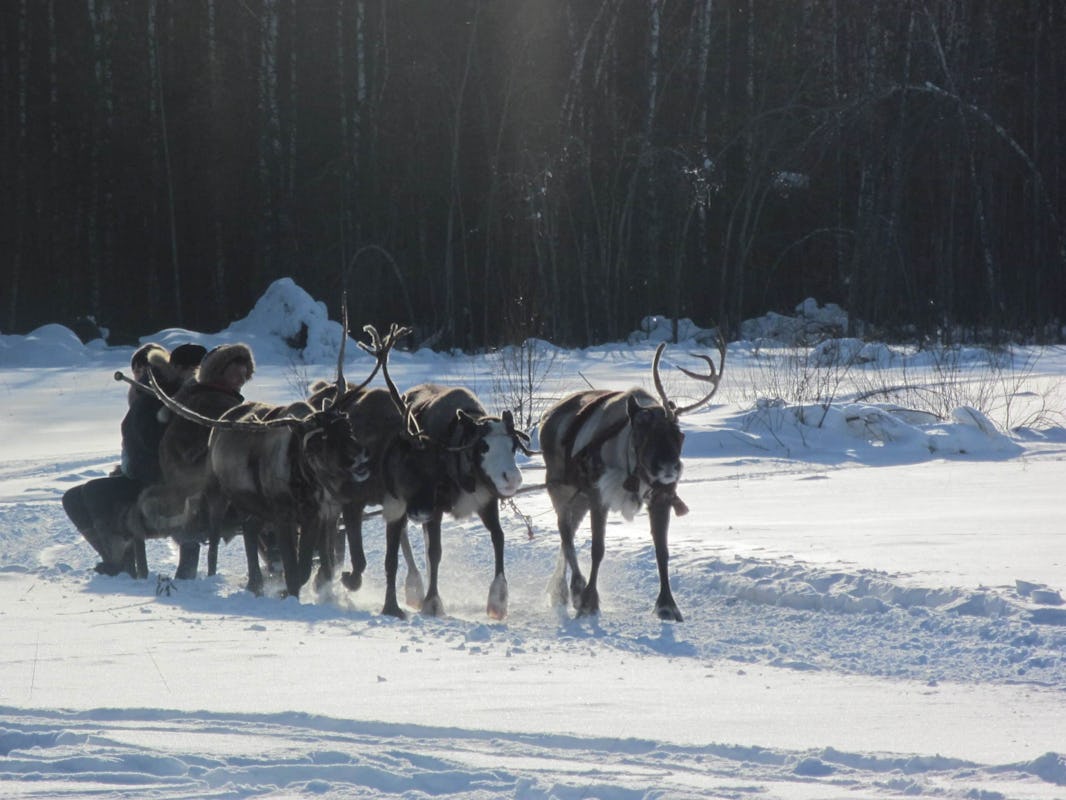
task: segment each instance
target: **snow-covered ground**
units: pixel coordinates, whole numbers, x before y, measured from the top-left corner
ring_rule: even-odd
[[[776,347],[746,323],[744,341],[731,344],[720,394],[710,408],[683,417],[686,465],[680,494],[692,511],[671,521],[673,589],[686,622],[662,623],[651,612],[658,585],[646,517],[610,519],[598,618],[576,620],[546,600],[558,543],[539,457],[522,461],[528,490],[517,501],[534,534],[510,508],[505,513],[511,613],[500,623],[483,614],[493,566],[488,534],[472,521],[445,523],[441,586],[448,617],[383,618],[383,533],[376,518],[365,525],[370,567],[361,591],[350,594],[338,584],[291,599],[246,594],[242,547],[224,547],[219,576],[175,583],[176,592],[156,596],[157,577],[173,574],[177,553],[166,541],[149,542],[149,581],[97,576],[94,553],[67,521],[58,501],[66,487],[106,474],[117,461],[125,392],[111,374],[126,367],[132,349],[80,344],[67,330],[52,325],[27,337],[0,336],[0,791],[3,797],[742,798],[1066,798],[1066,568],[1066,433],[1062,426],[1066,350],[1053,348],[1016,350],[1008,366],[987,371],[987,353],[963,352],[947,367],[943,357],[867,345],[862,365],[813,369],[825,353]],[[305,381],[333,373],[341,328],[298,288],[285,280],[272,287],[249,317],[217,335],[161,330],[146,341],[251,342],[260,364],[245,396],[275,402],[292,401]],[[628,343],[540,356],[547,373],[540,398],[586,386],[650,385],[650,361],[661,330],[653,320]],[[429,379],[466,384],[498,409],[506,358],[395,352],[391,368],[401,387]],[[930,415],[858,398],[872,383],[911,387],[894,396],[945,395],[944,376],[966,383],[987,409]],[[370,366],[368,356],[349,345],[346,372],[353,379]],[[301,357],[283,344],[307,323],[308,345]],[[680,364],[702,343],[690,340],[666,352]],[[672,375],[667,391],[685,393],[685,379]]]

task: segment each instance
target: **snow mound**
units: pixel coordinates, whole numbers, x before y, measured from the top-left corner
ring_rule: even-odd
[[[803,346],[842,336],[848,326],[848,314],[833,302],[821,307],[814,298],[807,298],[795,307],[795,316],[788,316],[772,312],[760,317],[742,321],[740,329],[741,339],[760,343],[790,346]],[[627,343],[632,345],[646,343],[674,342],[674,324],[670,317],[662,315],[651,315],[643,318],[637,330],[628,335]],[[717,328],[706,329],[698,327],[690,318],[677,319],[677,341],[694,343],[708,347],[714,347],[718,334]],[[866,357],[873,357],[874,350],[866,351]],[[844,340],[852,343],[859,340]]]
[[[30,365],[47,367],[68,366],[82,363],[96,348],[84,344],[71,329],[59,324],[47,324],[24,336],[14,335],[0,335],[0,366]]]
[[[804,345],[842,336],[848,327],[848,314],[837,305],[832,303],[821,306],[812,298],[807,298],[795,307],[796,316],[787,316],[771,312],[764,316],[743,321],[741,325],[741,338],[746,340],[795,346]]]
[[[230,325],[223,333],[251,344],[258,359],[271,359],[276,363],[284,363],[296,356],[304,363],[328,363],[337,359],[343,333],[341,324],[330,320],[325,303],[314,299],[289,278],[282,278],[271,284],[246,317]]]
[[[959,408],[953,413],[951,421],[941,421],[932,414],[887,404],[842,403],[789,405],[777,400],[759,400],[754,408],[733,417],[728,434],[731,439],[746,439],[753,449],[777,451],[786,456],[796,452],[831,452],[843,460],[865,463],[904,463],[936,457],[960,456],[1001,458],[1020,454],[1024,448],[997,429],[985,415],[972,408]],[[841,451],[841,441],[850,442],[850,446]]]

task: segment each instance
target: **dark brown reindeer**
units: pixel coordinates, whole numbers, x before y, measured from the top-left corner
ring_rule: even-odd
[[[515,462],[516,449],[529,453],[529,435],[515,428],[512,412],[506,411],[500,416],[490,416],[473,393],[465,388],[423,384],[409,390],[403,397],[417,431],[431,440],[438,449],[442,471],[432,514],[423,524],[430,583],[421,604],[421,613],[437,616],[445,614],[438,588],[438,571],[441,554],[441,523],[445,512],[460,520],[476,513],[490,533],[495,555],[495,570],[487,601],[487,615],[500,620],[506,616],[508,596],[504,565],[504,533],[499,520],[499,499],[513,496],[521,485],[521,474]],[[405,616],[397,603],[395,586],[399,550],[406,532],[391,529],[387,533],[385,562],[387,583],[384,613],[400,617]]]
[[[369,451],[371,477],[359,486],[342,508],[352,568],[342,574],[342,583],[352,591],[360,588],[366,564],[362,533],[363,516],[366,505],[381,505],[386,527],[386,538],[399,536],[408,568],[405,584],[407,602],[416,607],[421,603],[424,589],[406,534],[408,520],[421,524],[429,520],[435,506],[441,471],[441,461],[438,449],[411,424],[409,411],[389,374],[386,359],[381,364],[387,388],[365,388],[359,392],[350,392],[333,406],[348,415],[355,436]],[[393,325],[383,341],[372,326],[363,327],[373,341],[371,346],[359,345],[370,352],[391,350],[396,341],[409,333],[409,329]],[[336,395],[332,384],[317,386],[309,401],[316,408],[321,407]],[[337,560],[343,560],[344,539],[338,537]]]
[[[321,555],[316,587],[332,580],[332,536],[343,501],[370,477],[368,452],[354,436],[346,415],[332,408],[316,411],[305,401],[284,406],[250,403],[238,406],[210,425],[213,429],[209,441],[209,461],[219,494],[245,518],[244,538],[248,569],[248,589],[257,594],[262,591],[263,579],[259,562],[260,530],[266,525],[276,537],[285,575],[286,593],[295,596],[310,577],[315,550]]]
[[[711,357],[697,354],[711,369],[705,376],[679,367],[687,376],[712,385],[711,391],[695,403],[681,407],[670,401],[662,385],[659,368],[665,343],[658,345],[651,368],[658,400],[639,387],[623,391],[589,390],[571,394],[543,413],[540,426],[540,446],[545,460],[547,489],[557,516],[561,551],[551,587],[553,598],[560,606],[567,603],[566,569],[570,570],[569,596],[579,616],[595,614],[599,611],[597,579],[605,548],[605,530],[608,511],[620,511],[629,521],[643,505],[647,504],[661,588],[654,609],[662,620],[683,621],[671,592],[668,567],[668,530],[671,509],[680,515],[688,511],[676,493],[682,470],[681,455],[683,437],[677,418],[708,403],[718,389],[726,353],[725,343],[719,338],[719,363],[717,370]],[[581,573],[574,546],[574,534],[587,512],[591,517],[591,566],[587,582]]]

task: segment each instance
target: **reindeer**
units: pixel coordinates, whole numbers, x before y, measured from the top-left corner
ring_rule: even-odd
[[[461,519],[476,513],[490,533],[495,555],[495,571],[488,595],[487,614],[501,620],[507,613],[507,583],[504,571],[504,535],[499,518],[499,499],[512,497],[521,486],[522,478],[514,459],[517,449],[531,455],[528,434],[515,428],[513,416],[509,410],[498,416],[490,416],[473,393],[465,388],[423,384],[410,389],[403,397],[414,431],[435,443],[441,459],[441,479],[431,517],[423,523],[429,569],[429,585],[421,604],[422,613],[435,616],[444,615],[444,608],[438,590],[438,571],[441,554],[441,524],[444,512]],[[383,613],[405,617],[397,603],[395,585],[399,551],[405,530],[388,530],[386,541],[386,598]]]
[[[720,360],[717,370],[710,356],[697,354],[711,369],[705,376],[679,367],[687,376],[712,385],[710,392],[696,402],[681,408],[669,400],[661,382],[659,367],[665,343],[659,345],[653,358],[652,373],[658,401],[640,387],[623,391],[585,390],[567,396],[541,415],[539,444],[545,461],[547,489],[557,516],[561,550],[551,585],[553,600],[562,606],[567,603],[566,568],[572,573],[568,592],[579,617],[599,613],[597,578],[604,551],[607,512],[619,510],[628,521],[647,503],[661,589],[654,607],[660,620],[683,621],[669,584],[667,537],[671,509],[680,516],[688,510],[675,492],[683,467],[680,459],[683,440],[678,418],[708,403],[718,389],[726,353],[724,341],[719,339]],[[574,545],[574,534],[587,512],[591,514],[591,566],[587,582],[580,571]]]
[[[302,402],[280,407],[255,402],[239,405],[212,423],[208,459],[217,489],[228,502],[243,514],[269,524],[275,533],[282,560],[287,594],[295,596],[310,576],[314,551],[320,553],[320,567],[316,579],[316,588],[330,581],[333,573],[331,537],[343,501],[370,477],[368,452],[355,438],[346,414],[330,407],[316,412],[308,403]],[[248,590],[260,594],[264,581],[259,563],[259,525],[252,524],[243,530],[248,569]]]
[[[363,515],[366,505],[381,505],[388,535],[398,536],[407,562],[406,599],[411,606],[420,604],[425,590],[406,535],[407,520],[421,524],[429,520],[435,505],[441,465],[438,450],[411,425],[409,412],[388,371],[387,359],[381,364],[387,388],[372,388],[349,393],[332,407],[347,414],[356,438],[368,449],[372,476],[360,485],[342,509],[352,569],[342,573],[342,583],[350,590],[359,590],[366,565],[362,534]],[[391,349],[395,341],[409,333],[409,329],[393,325],[383,343],[376,330],[368,325],[363,328],[371,337],[373,349],[360,345],[371,352]],[[332,384],[319,384],[309,399],[312,406],[318,408],[329,402],[336,390]],[[335,557],[340,562],[344,556],[344,539],[338,536]]]

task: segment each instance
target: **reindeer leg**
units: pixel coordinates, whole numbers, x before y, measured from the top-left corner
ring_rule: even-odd
[[[591,551],[591,565],[587,584],[581,593],[577,609],[578,616],[596,615],[599,611],[599,602],[597,584],[598,570],[604,554],[607,510],[598,500],[591,506],[591,526],[592,530]]]
[[[556,561],[556,565],[548,584],[548,593],[551,604],[556,607],[565,609],[571,599],[566,582],[567,562],[561,546]]]
[[[289,523],[284,523],[279,525],[277,532],[278,544],[281,554],[287,595],[298,598],[302,584],[297,557],[296,547],[297,527]]]
[[[208,551],[208,576],[213,576],[217,574],[218,553],[221,536],[216,532],[212,532],[209,538]]]
[[[557,522],[560,535],[560,554],[551,589],[552,596],[557,599],[557,604],[566,606],[569,598],[576,610],[580,608],[580,598],[586,586],[586,582],[581,572],[576,553],[574,541],[576,531],[588,510],[588,501],[584,494],[572,492],[568,498],[564,498],[552,490],[552,500],[557,512]],[[571,579],[568,593],[565,581],[566,566],[571,570]]]
[[[498,499],[493,498],[488,504],[478,511],[479,517],[490,533],[494,550],[495,562],[495,568],[494,579],[490,587],[487,604],[487,615],[494,619],[501,620],[506,617],[508,604],[508,588],[504,568],[504,548],[505,540],[504,533],[500,524]]]
[[[141,579],[147,579],[148,575],[148,570],[146,556],[146,546],[144,538],[136,537],[133,542],[135,564],[136,578]]]
[[[311,527],[312,533],[312,557],[316,542],[320,557],[319,568],[316,574],[314,585],[317,592],[324,587],[332,582],[334,569],[335,539],[340,538],[336,526],[336,521],[330,518],[325,519],[317,518]]]
[[[179,545],[179,562],[175,574],[175,578],[192,580],[196,578],[200,551],[200,543],[195,541],[190,543],[183,543]]]
[[[421,610],[423,614],[431,616],[445,616],[445,611],[438,590],[438,575],[441,556],[441,512],[436,512],[432,518],[422,526],[427,540],[426,555],[429,566],[429,586],[422,604]]]
[[[279,532],[276,527],[256,519],[258,536],[259,550],[261,556],[269,574],[274,575],[282,575],[284,570],[284,561],[281,551]]]
[[[317,516],[313,516],[300,522],[297,543],[299,577],[301,587],[309,580],[314,566],[314,556],[317,550],[320,560],[320,569],[316,576],[314,584],[316,590],[320,589],[325,582],[332,579],[332,563],[333,545],[322,525],[322,521]]]
[[[673,598],[669,583],[668,562],[669,558],[668,543],[668,531],[671,509],[670,500],[653,502],[648,508],[660,583],[660,590],[655,607],[657,616],[662,620],[682,622],[683,618]]]
[[[332,544],[332,563],[335,565],[343,565],[345,557],[346,536],[341,535],[339,528],[340,519],[336,519],[328,529],[329,537]]]
[[[362,577],[367,564],[363,545],[362,530],[363,505],[356,503],[345,505],[343,512],[347,541],[351,559],[352,570],[343,572],[341,579],[346,588],[352,591],[358,590],[362,583]],[[338,562],[343,564],[343,552]]]
[[[261,530],[259,524],[245,523],[243,538],[248,571],[247,590],[257,596],[261,595],[263,591],[263,576],[259,561],[259,550]]]
[[[406,515],[386,524],[386,552],[385,556],[386,590],[385,602],[381,613],[405,619],[407,614],[398,606],[396,592],[396,579],[400,542],[401,537],[405,534],[407,523]]]
[[[422,606],[425,596],[424,584],[412,550],[406,528],[401,535],[400,542],[407,570],[404,584],[405,592],[405,601],[409,607],[418,608]]]

